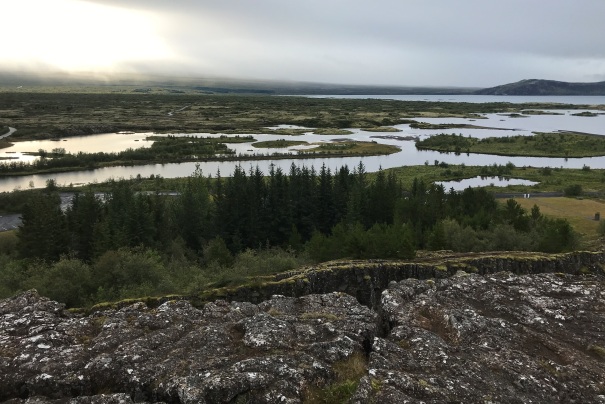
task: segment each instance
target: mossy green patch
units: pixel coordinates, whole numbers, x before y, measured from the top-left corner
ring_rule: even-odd
[[[381,127],[369,127],[360,129],[363,131],[370,132],[380,132],[378,133],[386,132],[391,133],[396,132],[400,132],[403,130],[393,127],[379,126]]]
[[[278,140],[268,141],[263,141],[252,143],[252,147],[253,146],[257,148],[284,148],[288,147],[309,144],[305,141],[296,141],[281,139]]]
[[[321,129],[316,129],[312,132],[317,135],[348,135],[353,134],[353,132],[349,130],[337,128],[319,128]]]
[[[315,319],[319,319],[329,321],[336,321],[341,319],[337,316],[331,313],[317,312],[306,312],[301,315],[302,319],[306,320]]]
[[[360,379],[367,371],[367,359],[363,353],[356,352],[347,358],[333,364],[332,370],[334,377],[333,382],[322,387],[318,386],[310,386],[303,394],[305,403],[323,403],[327,404],[348,402],[356,390]]]
[[[601,346],[595,344],[588,346],[588,351],[593,353],[595,354],[602,359],[604,359],[605,361],[605,348]]]

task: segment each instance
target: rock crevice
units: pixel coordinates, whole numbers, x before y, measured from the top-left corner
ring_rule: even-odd
[[[168,301],[151,308],[141,302],[84,315],[67,312],[62,305],[30,291],[0,302],[0,403],[124,403],[137,402],[204,403],[230,402],[269,403],[330,402],[345,400],[358,403],[443,402],[553,402],[605,403],[605,278],[601,275],[572,275],[564,272],[519,274],[481,269],[482,262],[467,263],[466,269],[477,268],[476,273],[463,272],[458,264],[437,271],[452,275],[425,279],[389,280],[376,303],[369,308],[350,294],[335,291],[298,297],[275,295],[259,303],[218,300],[197,308],[187,301]],[[586,267],[586,262],[575,260],[574,272]],[[366,277],[360,263],[356,276]],[[508,269],[507,263],[495,268]]]

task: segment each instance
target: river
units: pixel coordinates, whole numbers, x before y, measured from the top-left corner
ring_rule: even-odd
[[[581,168],[585,165],[595,168],[605,168],[605,157],[566,159],[558,158],[514,157],[473,154],[458,154],[416,150],[414,141],[402,138],[409,137],[422,138],[439,133],[460,133],[466,136],[482,137],[495,136],[530,135],[535,131],[550,131],[565,130],[605,135],[605,116],[600,110],[598,116],[590,117],[573,116],[578,110],[566,111],[552,110],[558,115],[528,115],[520,119],[500,114],[484,114],[481,119],[445,118],[417,118],[421,121],[431,123],[461,123],[489,127],[489,129],[459,129],[433,130],[411,129],[408,124],[395,125],[402,132],[394,133],[375,133],[352,129],[353,135],[327,136],[308,133],[290,139],[312,142],[322,142],[345,138],[363,141],[374,141],[398,146],[401,151],[387,156],[309,159],[248,160],[236,162],[199,162],[110,167],[73,172],[9,177],[0,178],[0,191],[44,187],[47,180],[53,179],[60,185],[77,185],[114,179],[156,175],[169,178],[190,176],[198,164],[206,175],[215,175],[219,169],[222,176],[230,176],[237,165],[247,168],[258,166],[266,174],[272,165],[288,171],[292,163],[299,165],[314,166],[317,170],[323,164],[334,171],[345,164],[352,168],[362,161],[367,171],[371,172],[388,168],[410,165],[432,164],[436,161],[452,164],[480,165],[506,164],[510,162],[517,166]],[[0,157],[31,159],[25,152],[43,149],[64,148],[67,152],[116,151],[147,146],[151,143],[144,140],[149,133],[127,134],[113,133],[70,138],[59,141],[38,141],[17,143],[14,147],[2,150]],[[431,101],[442,99],[454,102],[485,102],[493,97],[502,102],[516,102],[520,98],[527,102],[535,101],[535,97],[471,96],[413,96]],[[540,102],[556,102],[572,104],[605,104],[605,97],[538,97]],[[269,153],[290,151],[296,153],[295,148],[281,149],[256,149],[248,143],[228,145],[239,154]],[[268,128],[266,134],[253,135],[257,141],[274,140],[288,137],[270,134],[272,130]],[[409,100],[412,96],[358,96],[358,98],[392,98]]]

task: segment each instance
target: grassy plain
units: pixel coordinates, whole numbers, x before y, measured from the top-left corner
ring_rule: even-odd
[[[50,87],[27,92],[1,91],[0,104],[1,127],[13,126],[19,130],[11,136],[11,141],[38,138],[51,138],[116,131],[137,131],[252,134],[259,133],[272,133],[276,135],[296,135],[311,131],[318,133],[345,133],[346,128],[362,128],[383,131],[395,124],[412,122],[408,118],[437,117],[463,117],[478,119],[482,113],[524,114],[542,109],[605,110],[605,106],[540,103],[513,104],[509,103],[466,103],[382,100],[378,99],[341,99],[271,96],[263,95],[212,95],[194,92],[180,93],[162,90],[145,92],[133,87],[108,86],[83,88]],[[495,191],[528,192],[563,191],[566,186],[580,184],[583,191],[601,192],[605,191],[605,173],[602,169],[570,170],[515,167],[505,173],[498,169],[466,166],[438,166],[429,161],[423,166],[393,168],[407,186],[415,177],[424,178],[426,182],[469,178],[480,175],[504,175],[540,182],[534,186],[510,186],[505,189],[495,187],[489,189]],[[381,154],[397,151],[386,146],[374,143],[347,142],[327,144],[308,152],[335,156]],[[558,146],[569,145],[579,139],[586,142],[580,147],[576,144],[573,148],[600,154],[600,138],[575,134],[545,134],[536,136],[534,140],[518,139],[524,149],[533,149],[541,137]],[[491,154],[497,146],[508,149],[510,144],[495,141],[489,145]],[[280,125],[296,125],[292,128],[284,127],[268,129]],[[154,178],[147,186],[159,186]],[[170,187],[170,181],[165,180],[166,187]]]
[[[567,219],[574,229],[585,237],[587,242],[595,242],[598,238],[597,229],[599,222],[594,220],[595,214],[598,212],[602,214],[605,221],[605,201],[601,199],[584,199],[561,197],[548,198],[536,197],[532,197],[528,199],[520,198],[515,199],[525,210],[530,211],[534,204],[540,208],[541,213],[547,216]]]
[[[365,142],[354,141],[326,143],[309,143],[305,141],[296,141],[280,139],[273,141],[262,141],[253,143],[252,146],[259,148],[284,148],[292,146],[309,145],[314,147],[297,151],[301,154],[310,155],[318,153],[325,155],[337,155],[340,157],[343,153],[350,156],[361,155],[371,155],[390,154],[400,150],[397,146],[386,145],[374,142]]]

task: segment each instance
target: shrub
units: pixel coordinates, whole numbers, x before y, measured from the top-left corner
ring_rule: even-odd
[[[579,184],[568,185],[564,190],[564,194],[569,197],[574,196],[578,196],[582,194],[582,186]]]
[[[29,278],[24,283],[25,288],[29,289],[33,288],[37,289],[40,294],[56,301],[64,303],[69,307],[80,307],[86,305],[90,300],[94,287],[91,276],[91,270],[89,266],[81,260],[68,257],[62,257],[59,261],[51,265],[38,261],[31,263],[28,269]]]
[[[138,247],[133,249],[123,248],[116,251],[108,251],[98,258],[91,269],[95,285],[99,290],[97,298],[101,300],[110,300],[144,296],[159,292],[158,287],[166,275],[160,257],[155,251]]]

